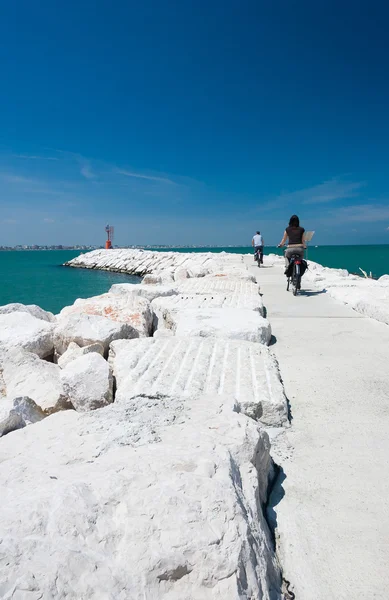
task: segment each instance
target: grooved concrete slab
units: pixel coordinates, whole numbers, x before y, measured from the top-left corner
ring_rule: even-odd
[[[263,313],[263,303],[260,294],[248,294],[236,292],[232,292],[222,293],[216,292],[212,294],[180,294],[175,296],[163,297],[158,297],[152,301],[152,306],[153,310],[167,310],[171,311],[204,308],[226,308],[247,309],[257,311],[262,315]]]
[[[175,337],[160,339],[117,340],[111,344],[110,360],[117,383],[116,401],[119,402],[129,397],[141,394],[154,395],[159,394],[198,397],[205,395],[219,395],[229,400],[234,399],[237,404],[237,409],[267,425],[281,425],[287,421],[287,406],[282,384],[279,376],[278,365],[268,348],[254,343],[225,340],[193,338],[188,339]]]
[[[197,279],[190,279],[183,282],[178,285],[177,288],[180,293],[195,294],[229,293],[234,293],[242,295],[254,295],[259,293],[259,286],[250,281],[218,278],[199,278]]]

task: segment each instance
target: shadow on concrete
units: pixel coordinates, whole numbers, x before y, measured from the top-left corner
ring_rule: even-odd
[[[326,291],[325,289],[317,291],[314,291],[301,289],[299,292],[299,295],[308,297],[321,295],[326,293]]]
[[[286,479],[286,476],[283,468],[277,465],[274,465],[276,472],[275,477],[272,484],[269,495],[266,510],[266,518],[272,537],[274,545],[275,543],[275,532],[277,528],[277,515],[275,508],[281,501],[285,495],[285,491],[283,487],[283,484]]]

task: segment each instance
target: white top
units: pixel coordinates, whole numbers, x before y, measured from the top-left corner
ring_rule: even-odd
[[[262,235],[258,234],[255,234],[253,237],[254,246],[260,246],[264,245],[263,243],[263,239]]]

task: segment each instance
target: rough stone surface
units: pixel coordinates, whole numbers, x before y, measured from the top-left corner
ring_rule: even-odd
[[[182,294],[204,294],[221,293],[223,294],[234,293],[242,295],[255,295],[259,293],[259,287],[251,281],[247,281],[235,279],[211,277],[213,278],[190,279],[178,284],[178,291]]]
[[[12,400],[19,397],[27,397],[32,400],[47,414],[71,407],[60,380],[60,369],[58,365],[42,360],[34,354],[21,350],[14,350],[1,355],[3,376],[7,398]]]
[[[130,284],[114,284],[110,289],[109,293],[114,294],[139,296],[145,298],[150,302],[156,298],[161,297],[169,297],[177,294],[178,293],[175,287],[160,285]]]
[[[173,314],[177,315],[178,312],[193,309],[223,308],[246,309],[256,311],[262,316],[264,308],[260,294],[220,293],[216,292],[212,294],[182,294],[166,297],[159,297],[152,301],[152,309],[154,313],[154,329],[167,327],[171,329],[173,321]]]
[[[0,597],[5,599],[84,600],[152,600],[281,600],[281,577],[273,552],[262,510],[267,494],[267,483],[271,469],[268,438],[253,421],[226,408],[222,403],[198,402],[191,404],[175,397],[158,398],[140,397],[87,414],[69,411],[51,416],[43,422],[16,432],[1,440],[0,478],[2,485],[0,520]]]
[[[142,281],[144,285],[153,285],[162,284],[162,280],[161,276],[157,275],[148,274],[147,276],[146,274]]]
[[[11,312],[7,314],[0,314],[0,344],[7,348],[21,348],[26,350],[32,352],[42,358],[52,355],[53,351],[53,334],[54,324],[48,322],[37,318],[24,311],[22,312]]]
[[[307,274],[307,281],[313,283],[316,287],[321,289],[325,288],[326,292],[333,298],[351,306],[355,311],[381,322],[389,325],[389,287],[386,280],[381,278],[378,281],[353,275],[349,275],[347,271],[340,269],[330,269],[316,263],[310,263],[310,269]]]
[[[59,318],[54,330],[54,343],[56,351],[61,355],[66,351],[70,343],[74,342],[82,347],[97,343],[103,344],[104,352],[108,354],[108,350],[110,342],[116,339],[130,339],[139,337],[139,332],[127,323],[121,323],[113,321],[104,317],[84,314],[73,314]]]
[[[14,412],[10,412],[8,416],[3,420],[0,421],[0,438],[12,432],[22,428],[26,426],[26,425],[22,417],[18,414]]]
[[[165,326],[173,330],[175,335],[188,337],[192,336],[226,338],[231,339],[242,340],[264,344],[269,344],[271,337],[271,329],[269,321],[253,311],[233,308],[201,308],[197,309],[190,309],[179,311],[169,311],[163,315]]]
[[[219,272],[214,272],[206,277],[206,279],[218,279],[222,281],[246,281],[256,283],[256,277],[248,271],[240,268],[238,269],[230,269],[232,268]]]
[[[0,437],[13,431],[34,423],[41,421],[46,415],[34,401],[27,397],[20,397],[13,399],[0,399]]]
[[[179,281],[187,279],[189,276],[188,272],[186,269],[182,268],[178,268],[174,273],[174,279],[175,281]]]
[[[26,305],[18,303],[13,303],[1,306],[0,307],[0,314],[8,314],[14,312],[23,312],[27,313],[36,318],[49,322],[55,322],[55,316],[51,313],[44,310],[36,305]]]
[[[86,354],[94,352],[100,354],[102,357],[104,354],[104,347],[102,343],[97,343],[91,344],[87,346],[81,347],[77,344],[75,342],[71,342],[68,347],[66,351],[58,359],[58,364],[62,369],[66,367],[69,363],[78,358]]]
[[[111,370],[108,364],[100,354],[93,352],[79,357],[67,364],[61,373],[61,381],[66,394],[74,408],[78,411],[83,412],[100,408],[113,402],[113,379]]]
[[[117,384],[116,401],[120,402],[138,394],[159,395],[157,394],[200,397],[204,395],[222,397],[228,402],[232,401],[236,403],[237,409],[268,425],[279,425],[287,422],[287,404],[279,374],[277,363],[268,349],[259,344],[224,340],[194,338],[190,339],[180,339],[176,337],[112,342],[110,358]]]
[[[79,256],[67,263],[69,266],[93,269],[102,269],[140,275],[145,276],[144,283],[160,283],[164,281],[172,281],[174,272],[180,269],[185,269],[190,277],[201,277],[214,273],[224,274],[231,273],[238,274],[247,271],[244,262],[244,256],[239,254],[222,252],[217,254],[211,253],[196,253],[160,252],[126,249],[116,249],[112,250],[97,250]]]
[[[107,293],[102,295],[86,299],[78,299],[72,306],[64,308],[61,312],[59,318],[75,314],[83,314],[104,317],[114,322],[125,323],[131,326],[138,332],[140,336],[150,336],[153,319],[153,315],[148,300],[139,296]]]

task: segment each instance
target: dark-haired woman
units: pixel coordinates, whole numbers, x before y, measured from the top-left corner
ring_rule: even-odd
[[[287,272],[291,255],[298,255],[302,260],[304,257],[304,250],[307,248],[304,240],[304,235],[305,229],[300,226],[298,215],[293,215],[290,219],[289,224],[284,233],[283,237],[279,246],[281,247],[285,245],[287,238],[288,240],[288,246],[285,252],[285,275]]]

